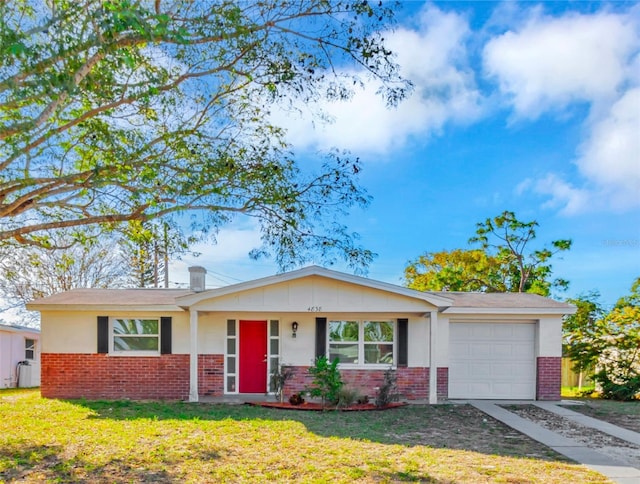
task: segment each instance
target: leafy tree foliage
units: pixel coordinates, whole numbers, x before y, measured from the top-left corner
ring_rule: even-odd
[[[164,220],[156,220],[148,222],[130,221],[127,225],[120,243],[124,262],[130,269],[129,281],[132,286],[143,288],[148,287],[169,287],[169,260],[178,259],[189,251],[189,246],[196,241],[194,236],[185,237],[176,226]],[[195,256],[200,255],[195,252],[190,253]]]
[[[600,302],[600,296],[598,292],[591,292],[576,298],[570,298],[566,301],[576,306],[575,314],[566,316],[563,323],[563,354],[573,360],[575,371],[582,372],[593,369],[597,359],[592,343],[597,340],[599,331],[597,323],[606,313]]]
[[[281,129],[269,122],[272,108],[294,108],[296,103],[323,98],[331,100],[347,99],[367,75],[379,80],[381,96],[391,105],[399,101],[411,85],[399,78],[391,53],[384,47],[382,33],[392,20],[392,8],[387,2],[290,0],[200,2],[148,0],[13,0],[0,3],[0,242],[49,246],[55,242],[45,231],[62,228],[73,229],[78,240],[129,221],[145,222],[160,217],[192,213],[192,229],[213,232],[239,213],[258,219],[264,244],[253,255],[272,254],[282,268],[317,257],[330,262],[340,255],[355,266],[367,265],[373,254],[359,247],[340,221],[341,213],[355,205],[367,205],[368,197],[356,181],[360,162],[334,150],[314,169],[299,165]]]
[[[604,397],[623,400],[629,400],[640,396],[640,277],[633,284],[630,295],[619,300],[611,311],[605,312],[594,300],[594,296],[584,297],[576,301],[578,312],[572,318],[568,318],[564,328],[566,354],[573,359],[578,369],[595,368],[596,372],[594,376],[600,387]]]
[[[494,257],[488,255],[485,251],[476,249],[470,250],[454,249],[456,250],[426,253],[409,263],[405,269],[405,277],[406,285],[413,289],[424,291],[464,291],[505,292],[506,288],[498,276],[500,267],[499,261]]]
[[[477,224],[476,235],[468,240],[472,244],[479,244],[481,248],[468,250],[458,249],[450,251],[428,252],[409,262],[405,269],[405,283],[408,287],[419,290],[477,291],[490,292],[529,292],[548,296],[553,288],[566,289],[568,282],[562,279],[551,280],[552,270],[550,259],[559,252],[569,250],[571,246],[571,240],[557,240],[551,242],[551,248],[529,250],[530,242],[536,238],[536,229],[538,225],[537,221],[523,222],[518,220],[513,212],[506,211],[499,215]]]
[[[96,288],[121,287],[126,284],[129,268],[121,263],[117,242],[110,239],[99,242],[95,241],[88,244],[51,250],[39,247],[0,247],[0,295],[6,302],[6,309],[16,309],[24,323],[37,323],[38,317],[24,310],[25,304],[39,298],[76,288]],[[59,233],[50,235],[57,245],[64,246],[65,242]]]
[[[529,251],[528,244],[536,238],[536,229],[539,225],[536,221],[524,222],[517,219],[514,212],[506,211],[493,218],[489,218],[477,224],[476,235],[470,239],[470,243],[479,243],[482,249],[491,253],[500,261],[504,283],[509,292],[530,292],[548,296],[552,287],[563,289],[568,288],[568,281],[561,279],[550,280],[553,268],[549,262],[552,257],[559,252],[569,250],[572,244],[572,240],[566,239],[551,241],[552,248],[545,248]]]

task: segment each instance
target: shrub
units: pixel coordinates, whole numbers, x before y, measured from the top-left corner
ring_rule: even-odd
[[[603,370],[595,374],[594,379],[598,382],[601,392],[602,398],[623,401],[630,401],[636,399],[640,394],[640,375],[625,375],[612,378],[607,371]]]
[[[323,407],[326,403],[337,404],[338,400],[338,395],[340,390],[344,384],[337,366],[340,361],[336,358],[330,364],[325,356],[320,356],[315,360],[315,364],[308,371],[313,377],[312,386],[306,390],[312,396],[321,398]]]
[[[282,365],[278,365],[272,372],[270,378],[270,383],[271,391],[275,392],[276,399],[282,403],[284,400],[284,389],[286,382],[294,376],[294,372],[292,368],[288,366]]]
[[[390,367],[385,371],[382,385],[379,388],[376,396],[375,403],[376,407],[381,408],[386,406],[391,403],[399,400],[399,395],[397,389],[397,379],[395,371]]]
[[[342,386],[338,392],[337,406],[342,408],[344,407],[348,407],[355,402],[359,402],[362,397],[359,391],[351,387],[344,385],[346,386]]]

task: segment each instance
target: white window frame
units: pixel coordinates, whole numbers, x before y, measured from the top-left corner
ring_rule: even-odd
[[[116,356],[160,356],[161,338],[161,318],[156,316],[139,316],[135,317],[109,317],[109,354]],[[114,340],[117,337],[123,337],[123,335],[114,333],[114,322],[117,320],[152,320],[157,321],[157,326],[158,330],[157,334],[141,335],[130,335],[133,337],[137,337],[156,338],[158,343],[157,350],[116,350]],[[126,334],[123,338],[127,338]]]
[[[334,342],[330,340],[331,327],[331,323],[341,321],[358,323],[358,341],[348,342],[343,342],[346,344],[358,344],[358,363],[339,363],[339,368],[352,369],[387,369],[390,365],[395,369],[397,366],[398,351],[397,340],[397,321],[390,319],[365,319],[361,320],[347,319],[328,319],[327,324],[327,332],[326,337],[327,345],[326,356],[330,360],[331,348],[332,343],[341,344],[340,342]],[[364,325],[369,322],[383,322],[393,324],[393,341],[389,342],[378,342],[382,344],[387,344],[392,346],[393,358],[391,363],[365,363],[365,354],[364,349],[367,344],[379,344],[376,342],[364,342]]]
[[[37,340],[33,338],[25,338],[25,360],[34,361],[36,360]],[[28,350],[32,352],[32,357],[28,357],[27,355]],[[32,343],[31,347],[26,346],[30,340]]]

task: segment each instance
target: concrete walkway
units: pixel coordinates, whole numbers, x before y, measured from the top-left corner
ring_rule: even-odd
[[[549,447],[555,451],[600,473],[620,484],[640,484],[640,469],[631,466],[627,463],[618,461],[612,458],[573,440],[551,431],[527,419],[521,417],[499,406],[516,402],[479,401],[469,401],[469,403],[478,409],[516,430]],[[590,419],[568,409],[559,407],[557,404],[545,402],[517,402],[521,404],[535,404],[546,410],[551,411],[564,417],[573,419],[583,425],[588,426],[633,443],[638,443],[640,439],[640,434],[594,419]]]

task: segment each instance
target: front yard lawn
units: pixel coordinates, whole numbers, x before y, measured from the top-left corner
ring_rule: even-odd
[[[383,411],[338,413],[298,412],[247,406],[151,402],[94,402],[49,400],[40,398],[38,391],[0,391],[0,481],[121,482],[389,482],[408,481],[442,483],[507,482],[511,483],[608,482],[603,476],[568,462],[556,454],[466,405],[412,406]]]
[[[592,417],[600,419],[619,426],[636,432],[640,432],[640,400],[624,402],[590,398],[584,398],[579,400],[585,405],[572,405],[567,407],[571,410],[576,411]]]

